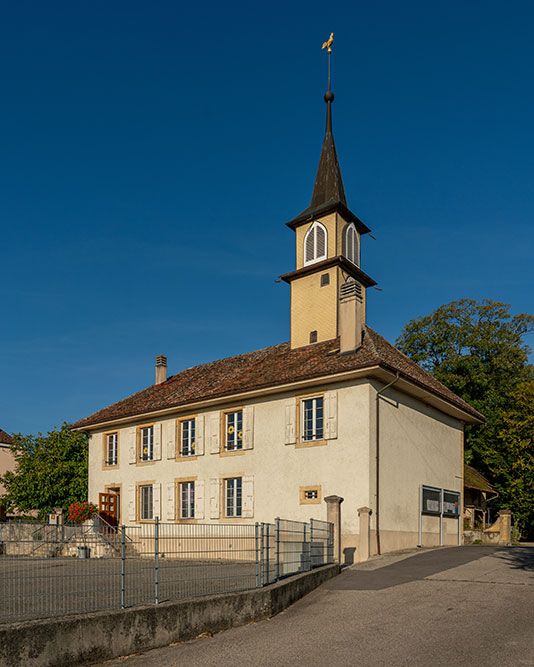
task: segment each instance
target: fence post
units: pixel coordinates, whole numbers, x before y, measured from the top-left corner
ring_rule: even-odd
[[[259,524],[257,521],[255,524],[255,548],[256,570],[256,587],[260,587],[260,562],[259,539]]]
[[[126,555],[125,532],[125,525],[122,525],[121,528],[121,608],[125,609],[126,605]]]
[[[268,522],[266,525],[266,581],[268,585],[270,582],[269,558],[270,542],[270,525]]]
[[[303,529],[303,543],[304,559],[303,570],[310,570],[310,564],[309,551],[307,539],[307,524],[303,524],[304,528]]]
[[[264,523],[262,522],[260,526],[260,585],[263,586],[264,584]]]
[[[311,570],[313,566],[312,559],[313,539],[313,518],[310,518],[310,568]]]
[[[155,518],[155,603],[159,605],[159,518],[157,515]]]
[[[278,581],[280,578],[280,519],[278,516],[275,520],[276,532],[276,580]]]

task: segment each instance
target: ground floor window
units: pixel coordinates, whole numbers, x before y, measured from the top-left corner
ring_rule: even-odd
[[[180,519],[193,519],[195,515],[195,485],[194,481],[180,482]]]
[[[229,478],[225,479],[225,513],[226,517],[242,517],[242,477],[237,477],[235,478]]]
[[[153,519],[153,485],[143,485],[139,487],[139,517],[141,521],[147,521]]]

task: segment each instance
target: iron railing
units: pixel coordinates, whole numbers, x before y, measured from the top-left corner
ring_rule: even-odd
[[[18,620],[125,607],[249,589],[264,586],[290,575],[333,562],[333,524],[313,519],[306,523],[277,518],[273,523],[235,524],[162,523],[158,520],[133,526],[112,527],[99,516],[83,525],[55,525],[11,522],[0,525],[0,623]]]

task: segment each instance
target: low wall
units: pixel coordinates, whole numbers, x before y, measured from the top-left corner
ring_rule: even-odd
[[[270,586],[240,592],[119,610],[24,622],[0,626],[0,667],[72,667],[76,665],[89,664],[193,638],[205,632],[213,633],[273,616],[329,579],[339,573],[339,565],[333,564],[294,576]]]

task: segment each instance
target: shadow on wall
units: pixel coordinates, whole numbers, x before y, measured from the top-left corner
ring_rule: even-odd
[[[343,549],[343,553],[344,557],[342,566],[348,566],[354,564],[355,560],[355,554],[356,548],[354,547],[347,547]]]
[[[534,572],[534,547],[515,547],[497,552],[495,556],[506,561],[511,568]]]

